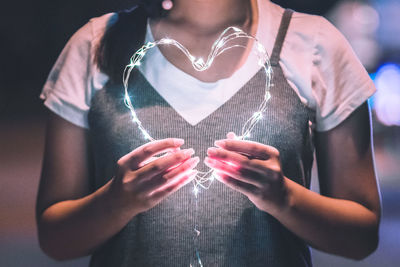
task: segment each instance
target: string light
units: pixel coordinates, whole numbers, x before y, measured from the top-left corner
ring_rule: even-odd
[[[136,123],[145,140],[150,141],[155,140],[149,133],[142,124],[135,111],[133,103],[128,92],[129,80],[132,70],[140,65],[142,60],[148,51],[156,46],[163,45],[172,45],[179,49],[189,60],[195,70],[201,72],[207,70],[218,56],[233,48],[246,48],[246,46],[238,44],[232,44],[232,41],[239,39],[245,39],[255,42],[256,49],[251,50],[256,54],[258,64],[263,68],[266,77],[265,82],[265,90],[264,97],[256,112],[245,122],[242,128],[241,133],[236,139],[242,140],[250,138],[251,132],[258,122],[263,117],[262,114],[266,109],[267,103],[271,96],[270,91],[272,76],[272,69],[270,63],[268,54],[264,46],[254,37],[248,34],[236,27],[228,27],[223,31],[219,37],[213,44],[206,60],[202,58],[197,58],[190,53],[181,43],[173,39],[167,38],[163,38],[159,40],[145,44],[133,54],[128,65],[125,68],[123,74],[123,83],[125,92],[124,103],[129,108],[132,118],[132,122]],[[215,177],[215,174],[211,169],[206,172],[199,172],[193,181],[194,187],[193,191],[197,199],[199,188],[208,189]]]
[[[148,42],[132,55],[129,63],[125,68],[123,74],[123,83],[125,92],[124,103],[129,108],[132,118],[132,122],[136,123],[145,140],[150,141],[155,140],[144,127],[137,115],[132,101],[128,91],[129,80],[132,70],[140,65],[141,61],[149,49],[159,45],[172,45],[178,48],[182,53],[186,55],[195,70],[200,72],[207,70],[218,56],[232,48],[246,48],[246,46],[238,44],[230,44],[237,39],[246,39],[249,41],[254,41],[256,45],[256,49],[251,50],[256,54],[258,58],[257,62],[263,68],[266,77],[265,82],[265,90],[264,97],[256,112],[244,123],[241,131],[241,135],[235,138],[241,140],[250,138],[251,132],[256,125],[262,118],[267,106],[267,103],[271,96],[270,91],[272,76],[272,70],[267,52],[264,46],[254,37],[249,35],[237,27],[229,27],[223,31],[219,37],[213,44],[206,60],[202,58],[197,58],[190,53],[183,45],[174,39],[164,38],[154,42]],[[217,172],[210,170],[206,172],[199,172],[193,180],[194,187],[193,192],[195,196],[195,214],[194,235],[193,239],[195,250],[195,256],[190,263],[190,267],[198,266],[203,267],[198,248],[198,238],[200,234],[198,227],[198,196],[200,187],[207,190],[217,176]]]

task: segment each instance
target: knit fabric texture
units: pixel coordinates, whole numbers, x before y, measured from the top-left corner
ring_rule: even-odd
[[[201,190],[198,197],[198,227],[201,232],[198,241],[198,248],[203,266],[287,266],[293,267],[312,266],[309,248],[304,241],[294,235],[269,214],[258,209],[243,195],[231,189],[216,180],[208,190]],[[188,184],[155,207],[134,217],[122,230],[94,252],[92,256],[90,266],[94,267],[107,266],[188,266],[194,255],[195,249],[193,244],[195,215],[193,185]],[[173,137],[185,139],[185,148],[193,147],[200,158],[204,159],[208,147],[212,147],[215,140],[224,139],[228,132],[232,131],[239,134],[244,123],[257,109],[264,96],[265,90],[265,73],[261,70],[230,99],[209,116],[194,126],[186,122],[157,92],[138,71],[131,80],[129,92],[138,116],[144,126],[155,139]],[[304,105],[294,91],[288,84],[279,65],[279,55],[291,17],[291,11],[287,10],[284,14],[271,58],[273,73],[271,95],[266,112],[252,132],[251,140],[275,147],[279,150],[284,175],[305,187],[309,188],[314,149],[310,124],[314,119],[315,113]],[[93,186],[96,190],[113,177],[116,160],[146,142],[124,104],[123,88],[121,84],[107,84],[105,90],[100,90],[93,98],[89,115],[90,134],[94,160]],[[201,160],[197,169],[207,172],[207,168]]]

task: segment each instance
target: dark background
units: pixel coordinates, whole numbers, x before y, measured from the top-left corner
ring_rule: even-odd
[[[40,92],[50,70],[62,48],[73,33],[87,22],[90,18],[131,6],[136,1],[122,0],[85,0],[73,0],[67,1],[51,0],[33,1],[24,0],[2,2],[0,10],[0,49],[1,53],[0,64],[0,267],[7,266],[87,266],[88,258],[59,263],[48,258],[40,251],[37,240],[34,213],[34,207],[40,173],[43,152],[45,121],[45,110],[39,97]],[[400,258],[400,184],[399,180],[400,166],[400,127],[395,125],[385,125],[378,120],[374,109],[374,127],[376,160],[378,175],[382,191],[383,213],[380,244],[378,250],[365,260],[358,262],[337,257],[314,251],[314,262],[316,267],[342,266],[346,267],[399,266]],[[374,37],[382,50],[375,64],[367,68],[372,74],[385,62],[399,62],[400,48],[400,32],[399,9],[388,8],[387,3],[399,2],[399,0],[378,0],[369,2],[380,13],[381,25]],[[275,2],[298,11],[328,16],[342,2],[361,3],[368,3],[364,1],[310,0],[283,0]],[[313,188],[317,191],[318,185],[314,183]],[[388,44],[379,40],[389,40]],[[313,182],[317,181],[314,173]]]
[[[2,7],[0,22],[1,41],[0,46],[2,53],[0,68],[0,82],[1,86],[0,97],[0,118],[5,117],[26,116],[27,112],[31,115],[41,111],[41,103],[38,98],[41,89],[48,74],[58,55],[71,35],[91,18],[109,12],[130,7],[138,1],[132,0],[95,0],[87,0],[83,1],[71,0],[67,1],[51,0],[33,1],[24,0],[20,1],[8,2],[6,7]],[[282,0],[277,2],[297,10],[311,13],[324,14],[337,0],[318,1],[312,0]]]

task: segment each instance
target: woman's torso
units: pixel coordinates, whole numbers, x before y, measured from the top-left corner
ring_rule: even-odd
[[[215,181],[208,190],[199,193],[198,222],[200,233],[198,247],[204,266],[312,266],[309,251],[305,243],[292,234],[270,215],[257,209],[246,197],[224,186]],[[193,187],[189,184],[154,208],[137,216],[119,233],[92,255],[91,266],[185,266],[189,264],[195,250],[193,245],[195,213]],[[265,75],[259,70],[233,97],[196,125],[189,124],[165,101],[140,73],[130,83],[130,91],[138,116],[148,131],[157,139],[168,137],[176,137],[185,139],[187,147],[193,147],[200,158],[204,158],[208,147],[212,146],[215,140],[224,138],[228,131],[240,132],[244,123],[258,107],[265,93]],[[309,186],[313,152],[312,138],[309,125],[314,116],[313,112],[303,104],[287,82],[279,65],[279,50],[285,38],[276,44],[271,60],[274,73],[270,100],[263,119],[257,124],[252,133],[251,140],[274,146],[280,151],[284,175],[307,187]],[[123,104],[123,88],[118,84],[114,85],[108,84],[103,90],[98,91],[92,100],[89,116],[89,121],[95,161],[95,188],[99,187],[112,177],[116,160],[145,142],[139,130],[131,121],[129,110]],[[201,162],[198,169],[206,171],[206,166]]]

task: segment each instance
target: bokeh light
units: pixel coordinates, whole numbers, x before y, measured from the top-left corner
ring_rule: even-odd
[[[387,126],[391,126],[395,125],[400,126],[400,67],[398,64],[388,63],[380,67],[374,76],[374,81],[377,88],[377,91],[373,99],[373,108],[378,119],[381,123]]]

